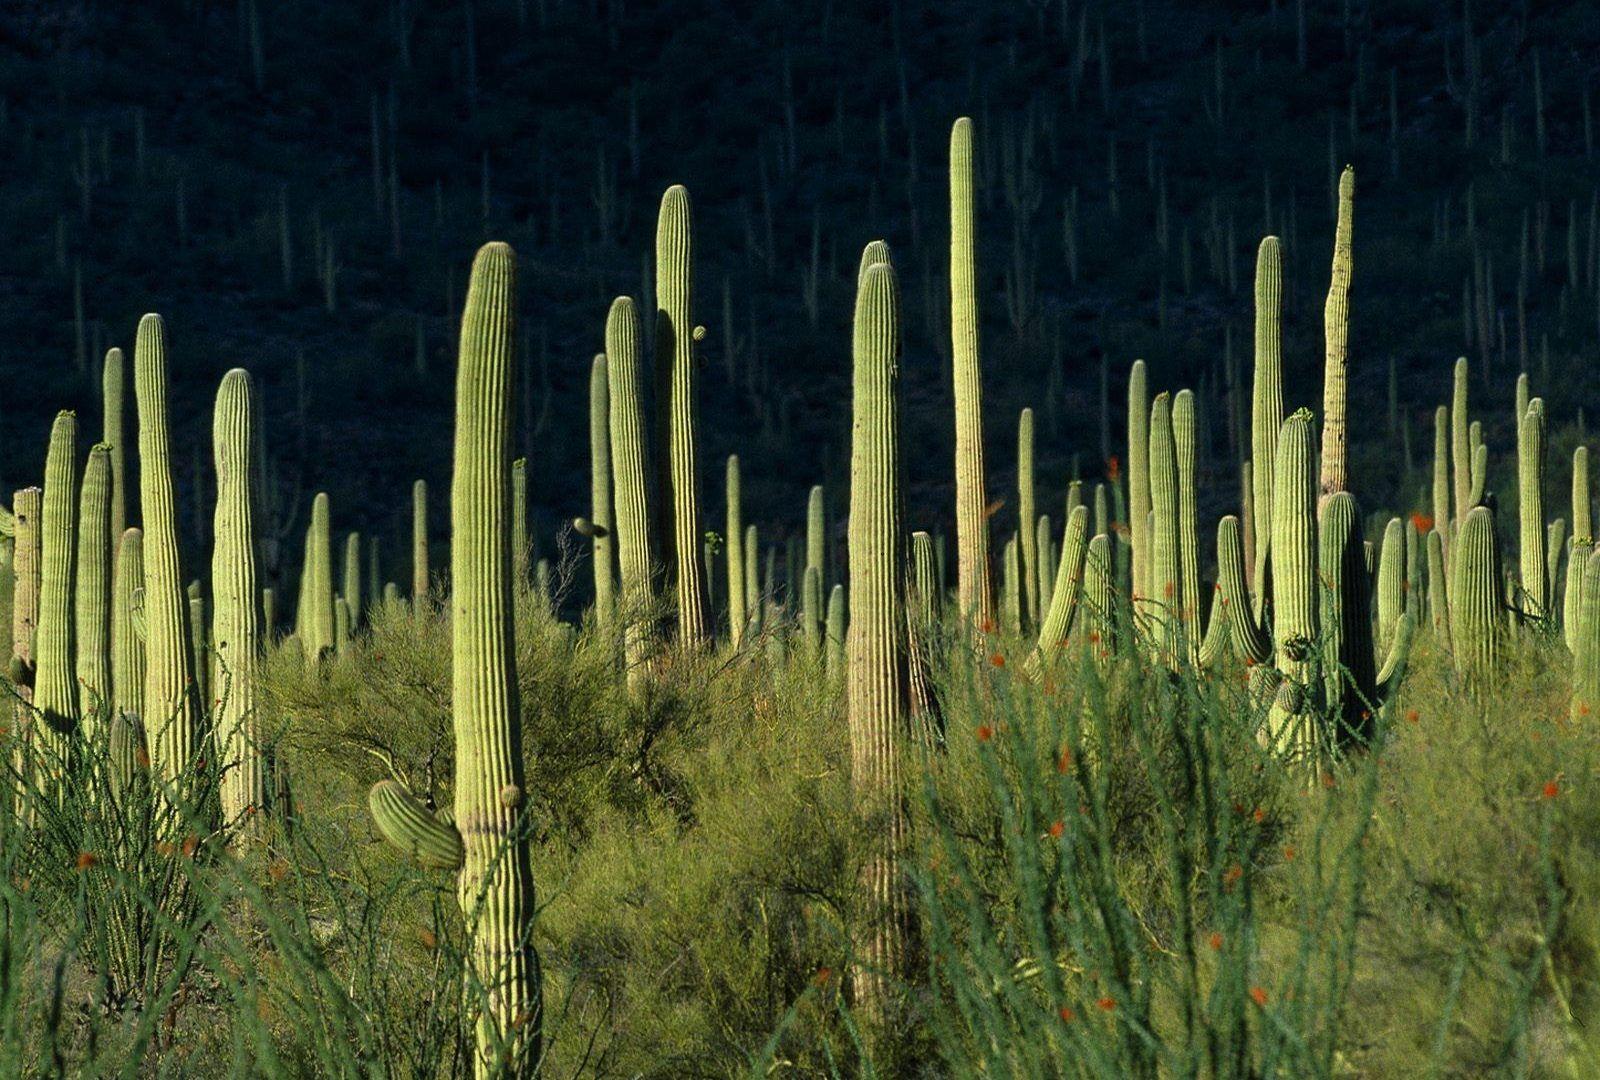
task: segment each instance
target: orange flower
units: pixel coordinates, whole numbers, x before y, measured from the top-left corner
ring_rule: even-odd
[[[1219,932],[1213,931],[1210,935],[1208,941],[1209,947],[1214,951],[1220,951],[1223,945],[1224,940],[1223,935]]]
[[[996,623],[991,619],[985,619],[979,625],[980,631],[986,634],[992,634],[996,629]]]
[[[1263,808],[1256,807],[1252,814],[1253,821],[1258,824],[1262,823],[1266,817]]]
[[[1407,711],[1405,715],[1407,722],[1415,724],[1419,722],[1420,718],[1420,714],[1418,710],[1413,708]]]
[[[1057,820],[1050,825],[1049,829],[1049,833],[1052,838],[1059,839],[1064,833],[1064,824],[1062,820]]]
[[[1411,522],[1418,532],[1425,535],[1434,528],[1434,517],[1418,512],[1414,512],[1411,516]]]
[[[1109,996],[1105,996],[1098,999],[1096,1003],[1099,1008],[1108,1012],[1113,1011],[1116,1007],[1115,999]]]
[[[1331,773],[1325,772],[1321,776],[1321,784],[1326,789],[1332,789],[1335,785],[1335,778]]]
[[[1292,845],[1284,847],[1283,854],[1286,861],[1293,861],[1296,854],[1296,850]]]
[[[976,733],[980,742],[989,742],[993,735],[993,728],[987,724],[983,724],[978,727]]]
[[[1234,864],[1225,871],[1223,880],[1226,888],[1231,888],[1233,884],[1241,878],[1243,873],[1242,867],[1238,864]]]
[[[1057,766],[1058,773],[1063,774],[1067,773],[1070,769],[1072,764],[1072,756],[1070,748],[1063,747],[1058,755]]]
[[[831,969],[826,966],[821,966],[814,975],[813,980],[813,984],[819,987],[825,987],[828,983],[831,977]]]
[[[1075,1012],[1069,1007],[1063,1006],[1058,1010],[1058,1014],[1063,1022],[1070,1023],[1075,1019]]]
[[[431,951],[437,947],[437,936],[429,929],[423,928],[418,931],[418,939],[425,948]]]
[[[77,870],[83,870],[94,866],[98,861],[98,857],[92,852],[85,851],[78,854],[75,865]]]
[[[1258,1007],[1265,1007],[1268,1001],[1268,994],[1264,989],[1258,986],[1253,986],[1249,992],[1251,998]]]
[[[1542,799],[1555,799],[1560,793],[1559,783],[1555,780],[1550,780],[1543,786],[1542,793]]]
[[[989,659],[991,665],[997,668],[1001,668],[1005,667],[1006,661],[1004,656],[998,652],[991,655]]]
[[[151,764],[151,760],[146,750],[141,747],[136,751],[135,758],[136,765],[141,768],[149,768]]]

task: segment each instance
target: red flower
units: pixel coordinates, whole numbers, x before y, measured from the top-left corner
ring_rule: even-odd
[[[1286,846],[1283,850],[1284,857],[1286,861],[1293,861],[1296,854],[1296,849],[1292,846]]]
[[[430,930],[425,928],[418,931],[418,939],[425,948],[431,951],[437,947],[437,936]]]
[[[1256,807],[1253,812],[1252,816],[1255,823],[1259,824],[1263,822],[1265,818],[1264,808]]]
[[[992,634],[996,629],[996,623],[991,619],[985,619],[979,625],[980,631],[986,634]]]
[[[1064,833],[1064,823],[1058,819],[1049,826],[1049,833],[1052,838],[1059,839]]]
[[[1058,1010],[1058,1014],[1063,1022],[1070,1023],[1075,1019],[1075,1012],[1069,1007],[1063,1006]]]
[[[989,742],[993,735],[993,728],[987,724],[983,724],[978,727],[976,733],[980,742]]]
[[[1071,767],[1072,763],[1072,756],[1070,748],[1063,747],[1059,753],[1057,763],[1057,769],[1058,773],[1063,774],[1067,773]]]
[[[77,870],[83,870],[93,866],[98,862],[98,858],[94,853],[85,851],[78,854],[75,865]]]
[[[1242,867],[1238,864],[1234,864],[1226,870],[1223,879],[1225,888],[1229,888],[1241,878],[1243,874]]]
[[[1109,996],[1105,996],[1098,999],[1096,1003],[1099,1008],[1108,1012],[1113,1011],[1116,1007],[1115,999]]]
[[[1420,719],[1420,712],[1416,709],[1409,709],[1406,714],[1406,720],[1410,723],[1418,723]]]
[[[989,660],[992,666],[999,668],[1005,667],[1006,661],[1004,656],[999,653],[995,653],[990,656]]]
[[[1411,522],[1420,534],[1425,535],[1433,529],[1435,523],[1433,517],[1419,512],[1414,512],[1411,516]]]
[[[831,969],[826,966],[821,966],[817,971],[813,978],[814,985],[821,987],[825,987],[828,983],[831,977]]]
[[[1542,799],[1555,799],[1560,793],[1559,783],[1555,780],[1549,780],[1542,788]]]
[[[1224,940],[1223,935],[1219,932],[1214,931],[1210,935],[1208,941],[1209,947],[1214,951],[1218,951],[1222,948]]]
[[[1253,986],[1249,992],[1251,998],[1258,1007],[1265,1007],[1268,1001],[1268,994],[1264,989],[1258,986]]]

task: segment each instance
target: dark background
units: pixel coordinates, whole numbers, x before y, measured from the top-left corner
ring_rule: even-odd
[[[1234,420],[1248,411],[1253,250],[1268,228],[1287,240],[1285,408],[1321,404],[1321,313],[1332,241],[1331,185],[1344,162],[1357,168],[1351,351],[1354,485],[1366,508],[1417,509],[1431,458],[1431,417],[1457,353],[1473,358],[1474,416],[1485,420],[1496,477],[1509,466],[1512,381],[1525,366],[1557,426],[1572,425],[1589,390],[1598,314],[1593,82],[1600,59],[1600,14],[1588,3],[1094,2],[703,3],[625,0],[9,2],[0,7],[0,476],[6,490],[39,480],[48,421],[59,407],[79,408],[86,437],[99,433],[98,356],[110,344],[130,351],[138,315],[154,309],[168,318],[181,503],[194,570],[209,526],[209,403],[226,368],[248,366],[264,389],[275,492],[292,513],[272,525],[295,555],[312,493],[330,491],[336,525],[382,536],[388,576],[403,580],[411,479],[433,483],[436,532],[445,533],[456,327],[472,252],[486,238],[508,239],[519,252],[523,375],[517,441],[528,457],[541,547],[588,504],[587,381],[609,300],[648,281],[656,206],[666,184],[685,182],[694,198],[706,528],[720,527],[722,458],[737,449],[744,461],[747,514],[773,540],[802,525],[807,487],[825,481],[838,529],[847,503],[849,318],[858,251],[876,236],[893,244],[906,303],[905,403],[912,526],[938,529],[951,516],[947,140],[955,116],[975,117],[980,148],[980,298],[991,499],[1014,485],[1017,410],[1039,412],[1041,509],[1055,517],[1069,475],[1097,478],[1122,438],[1126,365],[1145,356],[1156,388],[1200,390],[1208,515],[1237,502]],[[1549,495],[1561,509],[1571,433],[1554,439]],[[1110,429],[1101,421],[1102,362],[1109,370]],[[332,310],[323,287],[329,260],[336,266]],[[1009,498],[995,527],[1015,528]]]

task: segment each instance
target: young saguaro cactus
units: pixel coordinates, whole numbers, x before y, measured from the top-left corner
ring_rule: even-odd
[[[747,593],[745,578],[744,534],[742,516],[742,482],[740,462],[737,455],[729,455],[726,464],[726,546],[729,630],[731,643],[736,648],[742,646],[747,629]]]
[[[1035,478],[1035,426],[1033,409],[1025,407],[1018,418],[1018,504],[1023,611],[1027,627],[1037,628],[1043,617],[1039,586],[1039,568],[1041,553],[1038,547]]]
[[[696,649],[708,641],[710,632],[706,590],[699,557],[701,538],[698,480],[698,411],[696,367],[693,355],[695,328],[692,318],[692,237],[691,206],[688,191],[676,184],[663,195],[656,234],[657,300],[655,344],[659,386],[664,382],[667,393],[668,427],[667,449],[672,517],[666,558],[676,578],[679,642],[681,648]]]
[[[648,486],[646,425],[640,383],[640,334],[635,304],[629,297],[617,297],[610,306],[605,331],[609,386],[610,436],[613,457],[614,511],[617,534],[621,609],[623,616],[625,651],[629,685],[638,688],[646,676],[648,659],[655,649],[654,571]]]
[[[1450,447],[1450,409],[1442,405],[1435,410],[1434,429],[1434,450],[1432,480],[1432,500],[1434,521],[1439,528],[1448,531],[1451,518],[1450,503],[1451,495],[1449,465]]]
[[[266,769],[256,710],[258,673],[262,648],[258,582],[256,520],[259,465],[254,456],[259,444],[255,434],[256,412],[252,381],[246,370],[234,368],[224,376],[215,401],[213,419],[213,446],[217,486],[211,583],[214,604],[212,688],[218,702],[212,723],[221,765],[220,795],[224,822],[231,827],[249,830],[266,800]]]
[[[1273,516],[1274,463],[1278,438],[1283,421],[1281,307],[1282,299],[1282,258],[1280,240],[1275,236],[1266,236],[1258,248],[1255,279],[1254,318],[1255,355],[1251,415],[1252,512],[1250,524],[1254,534],[1254,558],[1252,566],[1251,588],[1255,598],[1255,615],[1259,620],[1265,601]]]
[[[45,467],[40,550],[41,562],[33,703],[44,723],[38,730],[48,772],[59,774],[79,719],[78,686],[75,675],[75,627],[73,613],[76,554],[76,509],[77,485],[76,451],[77,423],[73,412],[60,412],[52,426]]]
[[[135,393],[139,425],[140,487],[143,520],[144,604],[146,668],[144,725],[153,777],[159,785],[171,785],[184,773],[194,754],[198,733],[197,706],[185,624],[186,600],[181,574],[167,415],[167,360],[164,325],[159,315],[148,314],[139,323],[135,349]]]
[[[78,507],[75,612],[76,675],[86,743],[97,744],[101,733],[97,727],[112,697],[111,644],[112,553],[110,528],[112,493],[111,448],[102,442],[91,449],[85,468]]]
[[[513,350],[514,258],[508,245],[491,242],[475,258],[461,329],[451,510],[452,706],[455,736],[454,826],[438,821],[396,785],[379,784],[368,799],[379,829],[403,850],[424,856],[428,865],[458,869],[457,895],[466,922],[472,975],[484,987],[483,1008],[476,1021],[475,1077],[525,1073],[539,1057],[542,1022],[540,970],[530,937],[536,907],[523,817],[527,810],[512,621],[514,603],[508,518]]]
[[[1196,410],[1194,394],[1185,388],[1174,397],[1171,418],[1176,462],[1178,551],[1179,557],[1179,615],[1191,665],[1199,663],[1202,643],[1202,620],[1198,538],[1196,469],[1197,464]],[[1224,623],[1214,620],[1220,629]]]
[[[976,277],[975,172],[972,119],[961,116],[952,127],[949,150],[950,172],[951,239],[950,272],[953,371],[955,410],[955,449],[958,605],[963,616],[982,626],[993,626],[997,613],[990,564],[982,421],[982,388]]]
[[[614,611],[616,586],[614,521],[612,510],[612,486],[608,360],[604,354],[597,354],[592,363],[590,377],[591,521],[592,527],[596,623],[602,634],[609,634]]]
[[[1169,665],[1176,665],[1178,658],[1176,647],[1182,632],[1181,612],[1184,599],[1181,593],[1177,464],[1169,395],[1164,392],[1157,395],[1151,405],[1149,427],[1149,477],[1152,526],[1148,564],[1149,612],[1157,654]]]
[[[1456,529],[1460,528],[1467,514],[1477,502],[1472,495],[1472,456],[1468,407],[1468,389],[1469,371],[1467,358],[1461,356],[1456,362],[1453,373],[1453,389],[1451,411],[1451,449],[1453,472],[1454,516],[1452,520]]]
[[[854,974],[857,1002],[876,1028],[886,1019],[893,980],[905,970],[909,908],[901,864],[908,828],[902,793],[901,758],[909,731],[907,618],[905,608],[905,542],[901,517],[902,500],[898,387],[901,343],[896,279],[891,265],[879,262],[862,274],[855,308],[851,490],[849,529],[850,573],[847,661],[847,701],[855,803],[874,842],[860,870],[863,896],[871,906],[862,922],[864,937],[857,946],[861,961]]]
[[[1088,508],[1080,505],[1073,509],[1067,524],[1049,610],[1044,617],[1036,645],[1027,662],[1028,671],[1035,671],[1050,660],[1065,644],[1073,623],[1083,583],[1087,549]]]
[[[1570,710],[1573,720],[1588,720],[1600,709],[1600,552],[1585,551],[1579,561],[1579,550],[1575,545],[1573,553],[1574,562],[1580,562],[1577,574],[1581,575],[1582,583],[1576,630],[1573,637],[1572,698]]]
[[[1331,277],[1324,313],[1325,333],[1324,418],[1321,452],[1320,498],[1323,502],[1333,493],[1350,489],[1347,444],[1349,294],[1352,271],[1352,250],[1354,171],[1348,164],[1341,174],[1338,192],[1338,208]]]
[[[1546,548],[1547,533],[1544,518],[1545,414],[1542,398],[1532,398],[1520,420],[1518,431],[1519,551],[1521,586],[1521,609],[1524,618],[1535,621],[1548,617],[1551,612],[1551,589]]]
[[[335,614],[332,559],[330,498],[326,492],[320,492],[314,497],[307,541],[306,563],[302,573],[304,613],[299,631],[307,659],[313,661],[334,648]]]

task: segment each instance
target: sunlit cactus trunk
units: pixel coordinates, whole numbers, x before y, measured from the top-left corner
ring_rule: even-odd
[[[143,573],[143,532],[137,528],[129,528],[119,537],[114,591],[112,601],[112,716],[114,720],[128,718],[137,723],[142,721],[146,674],[145,645],[142,609],[144,580]]]
[[[1302,408],[1285,421],[1279,437],[1274,471],[1272,559],[1273,641],[1275,666],[1282,680],[1268,718],[1266,741],[1286,757],[1308,758],[1316,753],[1318,734],[1314,722],[1318,674],[1315,650],[1319,636],[1316,446],[1311,411]]]
[[[100,722],[106,714],[113,692],[111,665],[112,538],[110,528],[112,509],[112,462],[110,448],[103,443],[92,448],[85,467],[79,501],[75,598],[75,668],[83,722],[83,742],[98,747],[101,737]]]
[[[603,636],[610,634],[615,609],[616,569],[610,440],[608,363],[604,353],[593,358],[590,376],[591,520],[593,528],[593,564],[596,626]]]
[[[1347,165],[1339,178],[1338,208],[1330,284],[1324,310],[1325,356],[1323,418],[1319,504],[1336,492],[1349,490],[1348,438],[1349,296],[1352,271],[1352,250],[1354,171]]]
[[[126,371],[124,354],[120,348],[111,348],[105,356],[102,371],[102,396],[103,422],[101,442],[108,447],[110,456],[110,517],[109,534],[113,544],[119,541],[128,524],[126,476],[128,458],[125,431],[125,393]]]
[[[964,116],[953,123],[949,152],[951,225],[950,277],[953,373],[955,409],[955,453],[958,603],[961,614],[980,626],[993,628],[997,615],[993,581],[991,575],[982,422],[982,387],[976,274],[975,173],[973,123]]]
[[[1251,416],[1251,485],[1253,504],[1247,525],[1253,529],[1253,559],[1249,566],[1255,618],[1260,619],[1268,593],[1268,577],[1273,515],[1272,493],[1277,442],[1283,420],[1281,306],[1282,300],[1282,258],[1280,240],[1275,236],[1264,237],[1258,249],[1256,265],[1254,331],[1255,348]]]
[[[34,657],[35,666],[33,704],[42,722],[37,729],[42,768],[57,776],[65,769],[68,750],[77,732],[79,700],[75,666],[75,635],[74,604],[77,511],[76,418],[71,412],[59,413],[52,427],[46,461],[41,524],[39,608]]]
[[[1545,544],[1547,536],[1544,518],[1545,413],[1542,399],[1533,398],[1519,419],[1518,438],[1519,561],[1521,592],[1520,610],[1524,618],[1534,621],[1544,620],[1551,612],[1551,581]]]
[[[729,633],[731,642],[736,649],[743,643],[747,629],[747,603],[745,574],[744,537],[742,515],[742,481],[740,461],[737,455],[730,455],[726,464],[726,557],[727,565]]]
[[[214,407],[213,436],[217,490],[211,582],[214,606],[212,688],[218,703],[211,721],[221,769],[220,795],[224,822],[230,827],[251,830],[265,801],[266,772],[257,712],[257,682],[262,644],[257,571],[256,513],[259,464],[253,456],[258,445],[253,428],[256,414],[252,381],[246,370],[232,369],[223,378]]]
[[[412,494],[412,597],[416,610],[420,613],[426,610],[430,588],[430,578],[428,516],[428,488],[425,480],[418,479],[413,483]]]
[[[640,379],[640,333],[635,305],[629,297],[618,297],[611,306],[606,323],[606,349],[609,385],[610,432],[613,466],[613,512],[616,525],[620,591],[619,606],[623,622],[625,660],[629,687],[636,689],[643,685],[656,644],[655,571],[648,490],[647,430]]]

